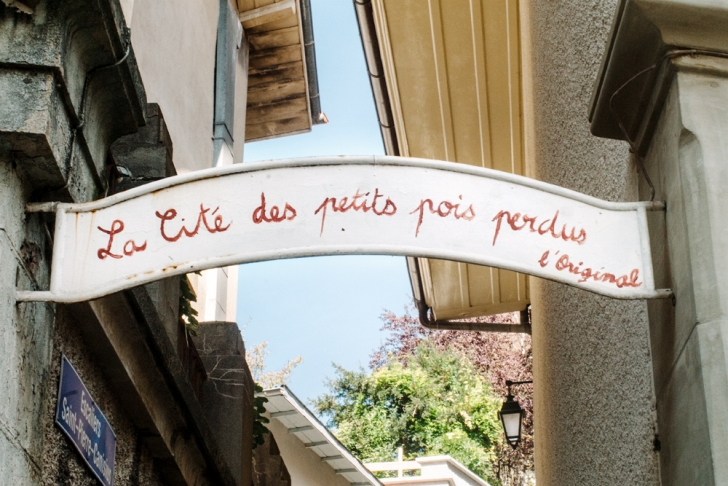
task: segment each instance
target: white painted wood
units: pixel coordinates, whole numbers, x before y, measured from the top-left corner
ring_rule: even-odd
[[[520,176],[452,163],[397,157],[324,157],[235,165],[196,172],[161,180],[90,204],[58,204],[50,292],[18,292],[18,300],[45,300],[64,302],[88,300],[140,284],[191,271],[262,260],[338,254],[385,254],[447,259],[504,268],[569,284],[608,296],[629,299],[671,296],[670,290],[654,290],[644,209],[662,209],[661,203],[611,203]],[[265,195],[265,212],[260,206]]]

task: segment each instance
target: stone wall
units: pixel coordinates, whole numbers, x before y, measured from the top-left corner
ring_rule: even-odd
[[[645,303],[613,300],[560,284],[532,278],[532,293],[536,477],[539,485],[566,485],[659,484],[658,454],[654,450],[656,427],[649,338]],[[523,6],[526,37],[524,45],[527,86],[526,99],[531,101],[533,112],[526,113],[530,175],[537,179],[611,201],[637,201],[637,174],[625,143],[596,138],[590,134],[588,116],[592,90],[604,51],[617,2],[613,0],[537,0]]]
[[[18,8],[0,2],[0,346],[0,484],[92,484],[96,482],[69,441],[54,424],[62,353],[67,355],[118,435],[114,484],[159,484],[234,485],[250,466],[250,441],[238,444],[237,464],[228,463],[235,451],[221,449],[224,427],[215,428],[209,423],[191,380],[191,361],[201,362],[188,339],[179,347],[178,295],[179,285],[176,278],[114,294],[89,302],[70,305],[16,302],[16,290],[48,290],[54,224],[52,213],[26,212],[26,204],[50,201],[83,202],[98,199],[114,191],[112,180],[128,187],[173,174],[172,150],[159,108],[148,105],[120,0],[23,0]],[[126,157],[135,180],[116,181],[122,174],[112,165]],[[111,144],[123,136],[136,133],[147,124],[147,129],[118,146],[113,158],[108,156]],[[144,165],[132,168],[131,159]],[[248,458],[247,468],[239,463]]]
[[[48,270],[44,261],[49,252],[46,236],[47,217],[37,214],[24,217],[24,203],[31,191],[7,152],[0,160],[0,252],[0,341],[3,351],[0,355],[0,426],[0,470],[3,484],[96,484],[96,480],[85,465],[71,443],[54,424],[62,353],[66,354],[79,372],[85,384],[108,418],[117,437],[115,484],[161,484],[153,469],[150,451],[142,442],[143,432],[134,427],[123,405],[118,402],[116,394],[93,357],[96,350],[79,333],[79,322],[70,315],[67,307],[44,303],[30,303],[16,304],[14,296],[16,281],[20,289],[48,286]]]
[[[166,484],[158,476],[150,450],[144,443],[144,431],[138,430],[129,419],[128,412],[116,397],[117,393],[109,384],[79,332],[77,323],[65,307],[60,306],[56,315],[53,347],[43,393],[48,398],[44,401],[41,419],[44,438],[42,457],[42,484],[54,485],[67,484],[96,486],[97,481],[70,441],[54,423],[62,354],[69,359],[108,420],[116,436],[116,456],[114,476],[114,485],[121,486],[142,484],[152,486]]]

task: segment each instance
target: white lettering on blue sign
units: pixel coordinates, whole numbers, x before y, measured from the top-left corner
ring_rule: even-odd
[[[108,421],[93,399],[68,359],[63,355],[56,419],[56,423],[75,446],[90,469],[104,486],[112,486],[114,473],[116,437]]]

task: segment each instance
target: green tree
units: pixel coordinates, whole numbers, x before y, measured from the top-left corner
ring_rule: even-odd
[[[419,319],[406,308],[402,316],[387,310],[381,317],[383,324],[382,330],[390,334],[371,356],[370,369],[376,369],[384,365],[394,356],[406,359],[421,342],[426,341],[440,350],[450,350],[466,357],[472,361],[476,370],[491,386],[491,392],[505,400],[507,390],[506,380],[521,381],[533,379],[531,337],[527,334],[430,330],[420,325]],[[506,442],[502,432],[500,441],[496,443],[496,459],[492,469],[503,486],[531,486],[535,485],[534,472],[533,411],[532,386],[524,385],[512,389],[516,399],[525,411],[521,441],[515,451]],[[519,322],[518,312],[468,319],[469,322],[509,323]]]
[[[328,419],[339,440],[364,462],[391,461],[397,447],[402,446],[408,459],[426,455],[450,455],[487,480],[497,484],[492,470],[496,443],[499,439],[500,428],[497,413],[501,405],[501,399],[492,395],[488,384],[469,359],[448,350],[440,350],[424,340],[408,356],[392,357],[386,364],[368,373],[363,370],[351,371],[336,366],[336,378],[328,382],[329,393],[315,400],[314,405],[318,412]]]

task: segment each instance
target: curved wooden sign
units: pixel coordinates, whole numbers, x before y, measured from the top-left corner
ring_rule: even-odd
[[[610,203],[524,177],[459,164],[419,159],[372,157],[333,157],[252,163],[200,171],[162,180],[91,203],[57,204],[50,291],[17,293],[19,301],[79,302],[170,276],[210,268],[257,261],[320,255],[353,254],[384,254],[445,259],[497,267],[558,281],[611,297],[628,299],[668,297],[670,290],[655,290],[645,210],[662,209],[659,203]]]

